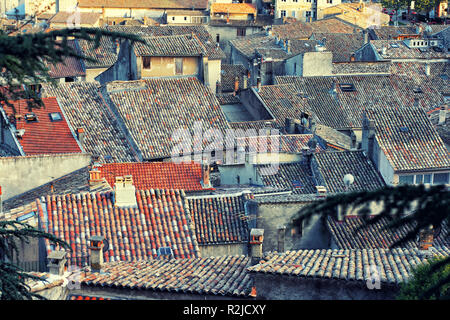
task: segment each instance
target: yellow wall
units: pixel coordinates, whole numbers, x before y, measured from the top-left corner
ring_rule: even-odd
[[[93,79],[98,76],[101,73],[107,70],[107,68],[94,68],[90,69],[86,69],[86,82],[93,82],[97,80]]]
[[[142,59],[140,56],[137,63],[139,68],[137,69],[141,71],[141,78],[150,77],[155,77],[174,76],[178,75],[175,72],[175,57],[151,57],[151,70],[146,70],[142,68]],[[197,75],[199,71],[199,57],[183,57],[183,75]]]

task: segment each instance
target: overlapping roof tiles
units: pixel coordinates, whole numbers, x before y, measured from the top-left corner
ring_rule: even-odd
[[[344,280],[365,281],[370,280],[371,276],[369,269],[371,265],[375,265],[379,268],[380,282],[397,285],[408,280],[412,275],[412,269],[420,264],[429,260],[431,258],[424,255],[417,249],[410,249],[400,248],[391,250],[383,249],[366,249],[334,250],[330,249],[326,250],[307,250],[289,251],[282,253],[270,252],[264,257],[263,262],[249,268],[249,272],[256,272],[262,274],[284,275],[305,278],[337,279]],[[450,253],[450,249],[445,247],[438,249],[430,248],[431,256],[447,257]]]
[[[385,183],[375,167],[369,159],[364,154],[361,150],[358,151],[343,151],[315,153],[312,162],[320,173],[316,178],[318,183],[322,184],[327,188],[327,192],[333,193],[346,192],[346,187],[343,179],[346,174],[351,174],[354,178],[354,182],[348,187],[348,191],[372,191],[384,187]]]
[[[372,107],[366,110],[367,118],[375,121],[375,125],[376,139],[381,149],[395,171],[410,170],[419,170],[437,168],[450,168],[450,158],[447,150],[444,145],[442,140],[432,125],[423,109],[415,107],[386,106],[384,107]]]
[[[90,41],[79,39],[78,42],[81,51],[84,56],[95,59],[95,61],[91,61],[85,60],[84,63],[87,68],[107,68],[111,66],[116,62],[119,50],[119,46],[118,42],[113,42],[110,37],[102,36],[99,40],[99,44],[97,48],[94,41]]]
[[[334,129],[353,128],[362,127],[362,117],[365,108],[369,106],[399,105],[412,106],[417,102],[425,111],[432,110],[444,103],[444,97],[439,91],[426,82],[419,83],[411,77],[394,75],[359,75],[357,76],[312,77],[277,76],[276,81],[280,84],[293,84],[298,92],[303,94],[312,113],[316,115],[320,122]],[[342,89],[341,85],[351,84],[354,88],[349,91]]]
[[[137,56],[199,56],[206,54],[206,50],[198,39],[194,34],[189,35],[176,35],[170,36],[144,37],[145,43],[137,42],[134,45],[134,51]]]
[[[247,71],[245,67],[241,64],[235,64],[237,65],[229,64],[221,64],[221,87],[223,92],[231,92],[235,90],[235,81],[237,77],[238,80],[239,89],[243,89],[244,77],[247,77]]]
[[[450,54],[444,51],[437,51],[431,48],[427,48],[426,50],[420,50],[420,48],[414,47],[409,47],[405,44],[405,40],[371,40],[370,44],[379,55],[384,59],[446,59],[450,58]],[[385,48],[385,52],[383,52],[383,48]]]
[[[204,190],[201,184],[202,175],[201,164],[193,162],[183,162],[179,163],[169,162],[137,162],[133,163],[110,163],[104,164],[99,167],[101,174],[113,188],[117,176],[133,175],[133,183],[138,190],[159,189],[182,189],[187,192]]]
[[[136,161],[137,157],[135,152],[129,144],[124,134],[117,125],[116,119],[109,110],[107,106],[99,92],[99,87],[97,83],[78,82],[61,84],[55,87],[49,84],[42,84],[42,94],[44,97],[53,96],[57,97],[68,120],[74,130],[80,128],[84,128],[84,140],[82,144],[85,151],[100,157],[100,162],[125,162]]]
[[[343,62],[350,61],[351,56],[355,51],[363,46],[364,42],[364,37],[362,33],[345,34],[343,33],[313,33],[311,39],[323,41],[325,46],[327,50],[331,51],[333,55],[332,62]]]
[[[257,11],[256,6],[250,3],[212,3],[210,8],[211,14],[217,13],[238,14],[256,14]]]
[[[187,209],[184,196],[184,191],[176,190],[152,189],[136,191],[137,207],[115,207],[114,192],[73,194],[69,194],[58,196],[49,196],[37,200],[37,205],[41,229],[54,235],[68,243],[73,250],[67,254],[69,263],[81,266],[87,263],[89,254],[88,241],[92,236],[104,236],[110,246],[103,253],[105,262],[120,261],[131,261],[158,258],[158,249],[162,247],[171,247],[174,258],[194,258],[198,256],[198,246],[191,217]],[[46,240],[46,249],[48,253],[56,249]]]
[[[303,147],[309,147],[308,143],[313,139],[313,134],[291,134],[287,135],[258,136],[236,137],[236,145],[245,147],[250,151],[261,153],[267,152],[270,153],[274,152],[275,153],[281,152],[284,153],[301,153]],[[319,152],[324,151],[324,148],[317,142],[315,152]]]
[[[124,82],[110,82],[107,87],[112,103],[119,113],[136,144],[140,149],[144,158],[156,158],[169,157],[174,147],[179,143],[172,139],[172,135],[178,130],[186,129],[189,135],[183,138],[192,140],[195,121],[201,123],[204,129],[212,128],[224,133],[229,126],[217,100],[210,90],[206,87],[196,78],[179,78],[177,79],[153,79]]]
[[[16,130],[25,130],[24,134],[17,139],[26,155],[48,154],[69,153],[80,153],[82,151],[71,129],[66,121],[65,117],[55,97],[48,97],[42,99],[44,107],[37,107],[29,111],[26,99],[10,102],[14,105],[16,112],[16,116],[14,116],[12,108],[5,105],[3,107],[8,117],[15,120],[14,123]],[[61,120],[53,121],[50,114],[59,114]],[[20,119],[16,117],[20,115]]]
[[[100,286],[107,286],[111,288],[151,291],[223,296],[231,296],[243,298],[249,297],[252,292],[250,275],[246,272],[246,268],[250,266],[250,259],[246,256],[223,256],[218,257],[171,260],[153,260],[130,262],[115,262],[105,264],[102,269],[102,273],[82,273],[81,282],[83,286],[91,287]]]
[[[234,243],[240,243],[247,242],[249,238],[248,218],[245,213],[245,202],[254,197],[251,195],[215,195],[213,196],[207,196],[191,197],[187,198],[190,213],[194,221],[195,227],[196,237],[199,245],[227,244]]]
[[[396,230],[385,229],[391,221],[385,217],[376,223],[360,229],[365,223],[363,217],[353,216],[346,216],[344,220],[340,222],[331,217],[327,218],[327,227],[333,238],[337,246],[341,249],[372,249],[381,248],[388,249],[397,241],[406,236],[408,232],[413,231],[413,224],[407,224]],[[433,239],[433,246],[441,247],[446,246],[448,247],[450,243],[449,230],[446,224],[436,230],[436,234]],[[406,243],[402,244],[401,248],[418,248],[418,242],[411,240]]]
[[[65,57],[63,62],[55,64],[50,64],[49,75],[53,78],[78,77],[86,76],[86,74],[83,61],[81,59],[73,57]],[[79,52],[77,44],[75,40],[68,40],[68,45],[75,49]]]

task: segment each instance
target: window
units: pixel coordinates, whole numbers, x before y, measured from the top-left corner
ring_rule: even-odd
[[[399,177],[399,184],[414,184],[414,175],[402,175],[400,176]]]
[[[433,184],[448,184],[449,182],[449,173],[435,173],[433,179]]]
[[[178,75],[182,75],[183,73],[183,58],[175,58],[175,74]]]
[[[172,17],[172,21],[175,21],[175,17]]]
[[[62,116],[61,113],[57,112],[51,112],[53,113],[49,113],[50,120],[53,122],[57,121],[61,121],[62,120]]]
[[[356,88],[355,88],[353,83],[342,83],[340,84],[339,85],[339,86],[342,92],[352,92],[356,91]]]
[[[65,82],[67,83],[71,82],[75,82],[75,79],[72,77],[65,77]]]
[[[142,56],[143,62],[143,69],[149,70],[150,68],[151,70],[151,57],[144,56],[143,58]]]
[[[286,10],[281,10],[281,14],[280,12],[282,18],[285,17],[286,17]]]
[[[332,4],[333,3],[332,0],[327,0],[327,4]]]
[[[187,21],[187,17],[184,17],[184,20]]]
[[[307,17],[311,17],[311,11],[305,11],[305,16]]]
[[[415,184],[422,184],[423,182],[423,175],[416,175],[415,178]]]
[[[216,42],[219,43],[220,41],[220,34],[216,34]]]
[[[35,113],[31,112],[32,113],[26,113],[25,115],[25,119],[27,123],[34,122],[38,122],[38,119]]]
[[[431,183],[431,174],[425,174],[424,177],[424,182],[422,183]]]
[[[291,12],[291,16],[295,18],[296,17],[296,13],[297,12],[293,11]]]
[[[246,29],[244,28],[237,28],[237,36],[246,36]]]

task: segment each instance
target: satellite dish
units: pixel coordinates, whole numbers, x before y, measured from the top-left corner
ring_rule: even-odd
[[[350,174],[346,174],[343,179],[344,183],[347,186],[345,187],[349,187],[352,184],[354,183],[354,176]]]

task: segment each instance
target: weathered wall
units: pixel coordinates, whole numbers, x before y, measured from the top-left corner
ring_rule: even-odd
[[[221,185],[228,185],[249,184],[264,185],[261,179],[257,173],[257,169],[250,163],[245,164],[233,165],[220,165],[219,168]],[[239,176],[239,184],[238,182],[238,178]]]
[[[4,200],[32,189],[49,182],[57,178],[89,165],[91,162],[91,154],[68,154],[46,155],[11,157],[0,158],[0,184],[2,188]]]
[[[252,274],[257,293],[257,299],[290,300],[387,300],[394,299],[398,292],[398,287],[382,283],[380,289],[375,289],[371,290],[367,288],[366,282],[362,281],[351,281],[332,279],[316,279],[284,276],[265,274]]]
[[[90,68],[86,69],[86,82],[92,82],[96,81],[95,78],[102,73],[108,69],[108,68],[104,67],[106,68]]]
[[[110,67],[105,71],[99,75],[95,79],[102,85],[108,82],[115,81],[124,81],[135,80],[137,79],[136,60],[136,56],[133,51],[128,41],[123,41],[120,48],[119,54],[117,60],[114,65]]]
[[[164,77],[177,76],[175,68],[175,58],[171,57],[151,57],[151,69],[143,69],[142,64],[142,58],[138,56],[137,61],[137,67],[140,72],[141,78],[152,77]],[[197,76],[199,72],[199,57],[183,57],[183,75]]]
[[[320,249],[329,247],[329,237],[328,233],[318,218],[313,218],[311,224],[303,226],[302,234],[292,233],[292,229],[288,227],[292,220],[293,215],[299,211],[303,206],[310,204],[306,202],[301,202],[297,203],[276,203],[272,204],[262,203],[258,204],[258,211],[257,228],[264,228],[263,252],[278,250],[278,226],[287,226],[285,233],[285,251],[303,249]]]
[[[79,294],[84,295],[90,295],[114,298],[141,300],[227,300],[244,299],[242,298],[236,298],[228,296],[200,294],[178,293],[174,293],[161,291],[143,290],[117,289],[118,288],[89,287],[81,284],[81,289],[75,290],[71,290],[70,293],[75,295]]]
[[[332,61],[332,52],[328,51],[322,52],[307,52],[303,55],[302,70],[303,73],[302,76],[328,76],[332,75],[333,68]]]
[[[255,88],[251,88],[249,89],[241,91],[239,96],[241,103],[245,106],[247,110],[252,116],[256,120],[272,120],[273,118],[267,109],[266,109],[256,93],[255,92]]]
[[[230,255],[248,255],[248,243],[237,243],[235,244],[226,244],[204,245],[199,245],[200,251],[200,256],[204,258],[209,257],[223,256]]]

